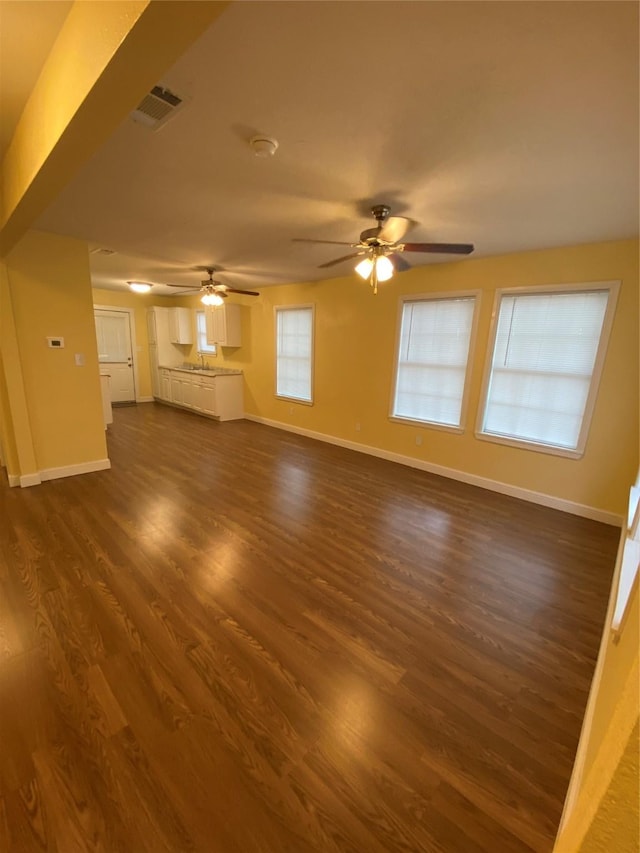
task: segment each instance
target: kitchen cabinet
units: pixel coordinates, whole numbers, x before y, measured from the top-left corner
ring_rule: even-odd
[[[184,383],[181,375],[171,370],[170,383],[170,401],[179,405],[182,405],[184,401],[184,392],[183,394]]]
[[[102,401],[103,415],[106,430],[107,426],[113,422],[110,387],[110,374],[100,372],[100,377]]]
[[[205,311],[206,333],[208,343],[212,345],[216,344],[221,346],[236,347],[241,346],[241,307],[237,304],[226,304],[219,306],[210,306]]]
[[[160,388],[159,395],[160,399],[167,401],[171,401],[171,377],[169,369],[160,369]]]
[[[172,309],[158,306],[153,306],[147,310],[147,330],[149,345],[149,362],[153,397],[157,399],[170,400],[170,395],[168,387],[164,387],[161,372],[161,367],[169,367],[180,364],[184,361],[184,352],[170,341],[169,319]]]
[[[154,309],[149,309],[147,312],[147,325],[148,341],[149,345],[157,345],[157,333],[156,314]]]
[[[172,404],[223,421],[244,418],[243,397],[243,378],[241,374],[225,373],[217,373],[212,375],[194,374],[188,370],[163,368],[160,372],[161,399]]]
[[[193,343],[193,318],[191,309],[178,307],[169,308],[169,338],[171,343],[188,345]]]
[[[210,382],[203,383],[201,391],[201,409],[202,413],[211,416],[216,416],[216,387],[215,383]],[[241,383],[236,396],[239,398],[240,407],[243,408],[242,401],[242,388]],[[230,417],[223,417],[222,420],[235,419]],[[236,416],[239,418],[243,417],[243,412]]]
[[[160,372],[158,368],[157,357],[157,345],[153,344],[149,346],[150,354],[150,369],[152,392],[153,397],[157,398],[161,396],[161,383]]]

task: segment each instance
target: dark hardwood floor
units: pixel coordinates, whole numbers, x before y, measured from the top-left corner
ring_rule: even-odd
[[[10,851],[206,851],[212,853],[306,851],[489,853],[551,851],[574,756],[599,641],[618,540],[616,529],[245,421],[220,424],[157,404],[115,410],[109,441],[112,470],[16,490],[0,484],[0,849]]]

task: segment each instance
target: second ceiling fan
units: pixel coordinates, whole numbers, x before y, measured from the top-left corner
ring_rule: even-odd
[[[231,287],[219,281],[214,280],[213,276],[216,271],[216,267],[201,267],[196,269],[208,272],[209,278],[206,280],[201,280],[199,289],[190,285],[170,284],[167,286],[184,289],[184,293],[202,293],[202,297],[201,301],[206,305],[222,305],[225,298],[232,294],[237,294],[253,296],[260,296],[259,292],[240,289]]]
[[[363,260],[355,267],[358,274],[367,279],[377,294],[377,282],[387,280],[396,272],[402,272],[412,267],[401,257],[401,253],[408,252],[468,255],[474,250],[473,244],[451,243],[407,243],[400,242],[406,233],[414,224],[412,220],[401,216],[390,216],[390,206],[383,204],[372,206],[371,212],[377,222],[378,226],[361,231],[359,242],[351,243],[337,241],[294,238],[297,242],[307,242],[350,246],[357,251],[319,265],[319,268],[327,268],[363,255]]]

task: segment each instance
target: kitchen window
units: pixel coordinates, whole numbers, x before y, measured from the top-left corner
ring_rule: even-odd
[[[497,291],[490,349],[492,353],[486,372],[477,436],[490,440],[578,458],[583,453],[617,298],[619,282],[563,287]]]
[[[461,431],[465,411],[468,365],[475,323],[477,293],[465,293],[454,296],[430,296],[405,298],[402,303],[395,381],[391,418],[415,422]]]
[[[197,353],[205,355],[216,355],[217,349],[215,344],[209,344],[207,341],[205,310],[196,310],[197,342]]]
[[[275,308],[276,328],[276,397],[312,404],[313,344],[314,306],[295,306]]]

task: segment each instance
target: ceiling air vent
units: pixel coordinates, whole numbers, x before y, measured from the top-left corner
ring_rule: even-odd
[[[134,120],[156,131],[170,120],[186,101],[170,91],[159,86],[154,86],[150,93],[146,95],[131,116]]]
[[[112,255],[116,253],[114,250],[107,248],[97,247],[90,250],[90,254],[95,255]]]

